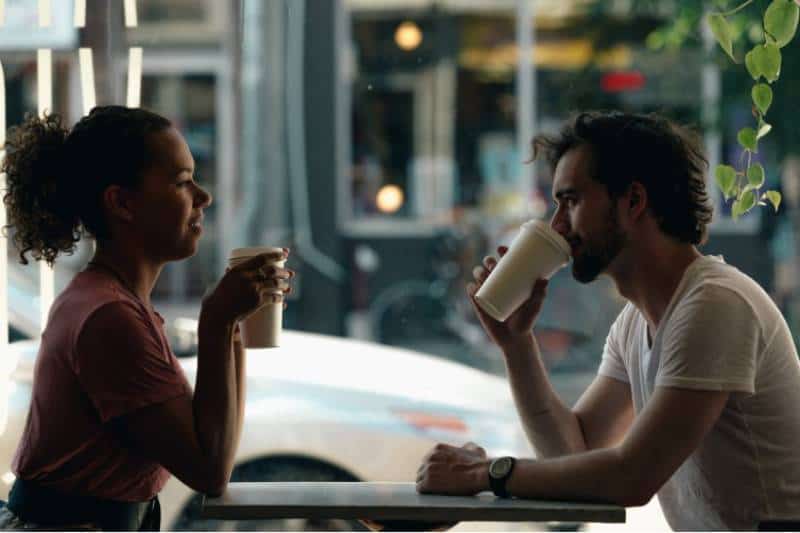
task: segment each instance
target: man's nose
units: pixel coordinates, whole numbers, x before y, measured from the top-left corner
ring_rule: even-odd
[[[550,227],[558,233],[563,236],[567,236],[569,228],[567,220],[563,213],[560,209],[557,209],[553,215],[550,221]]]

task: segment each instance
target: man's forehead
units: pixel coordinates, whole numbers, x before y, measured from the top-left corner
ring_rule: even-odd
[[[571,191],[578,190],[586,186],[591,181],[591,151],[585,144],[566,151],[559,160],[556,166],[553,179],[553,197],[557,198],[561,194],[567,191]]]

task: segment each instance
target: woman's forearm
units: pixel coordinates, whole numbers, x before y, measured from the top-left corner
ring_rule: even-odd
[[[234,323],[204,308],[200,314],[198,330],[198,354],[197,373],[193,404],[197,436],[200,446],[210,462],[215,484],[223,488],[229,479],[233,466],[240,425],[240,408],[237,361],[232,347]]]
[[[236,436],[236,442],[234,450],[238,449],[239,444],[243,430],[245,409],[246,407],[246,351],[240,334],[234,336],[233,347],[233,352],[236,366],[237,388],[238,430]]]

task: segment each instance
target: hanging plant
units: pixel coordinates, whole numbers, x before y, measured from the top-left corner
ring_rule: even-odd
[[[764,42],[756,44],[744,57],[745,68],[755,82],[751,90],[752,109],[755,122],[754,127],[744,127],[737,133],[737,140],[744,151],[738,167],[721,163],[715,170],[715,179],[727,202],[732,199],[732,215],[735,220],[758,205],[772,205],[776,212],[781,202],[781,196],[778,191],[768,190],[761,192],[766,180],[763,165],[752,161],[753,154],[757,153],[759,141],[771,131],[771,125],[765,120],[773,98],[771,84],[778,80],[781,70],[781,49],[791,42],[796,32],[800,15],[799,0],[772,0],[763,15]],[[747,0],[735,8],[725,12],[712,12],[707,15],[707,21],[713,34],[720,46],[734,62],[738,63],[733,52],[733,30],[728,18],[751,4],[754,0]]]

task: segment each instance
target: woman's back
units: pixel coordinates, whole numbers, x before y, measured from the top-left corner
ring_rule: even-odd
[[[191,394],[191,389],[164,336],[161,317],[129,293],[113,274],[103,269],[90,267],[76,276],[53,304],[36,363],[30,414],[12,468],[18,476],[54,489],[120,501],[143,501],[154,497],[170,477],[168,471],[156,463],[133,453],[120,442],[120,435],[113,425],[114,419],[136,409],[183,394]]]

